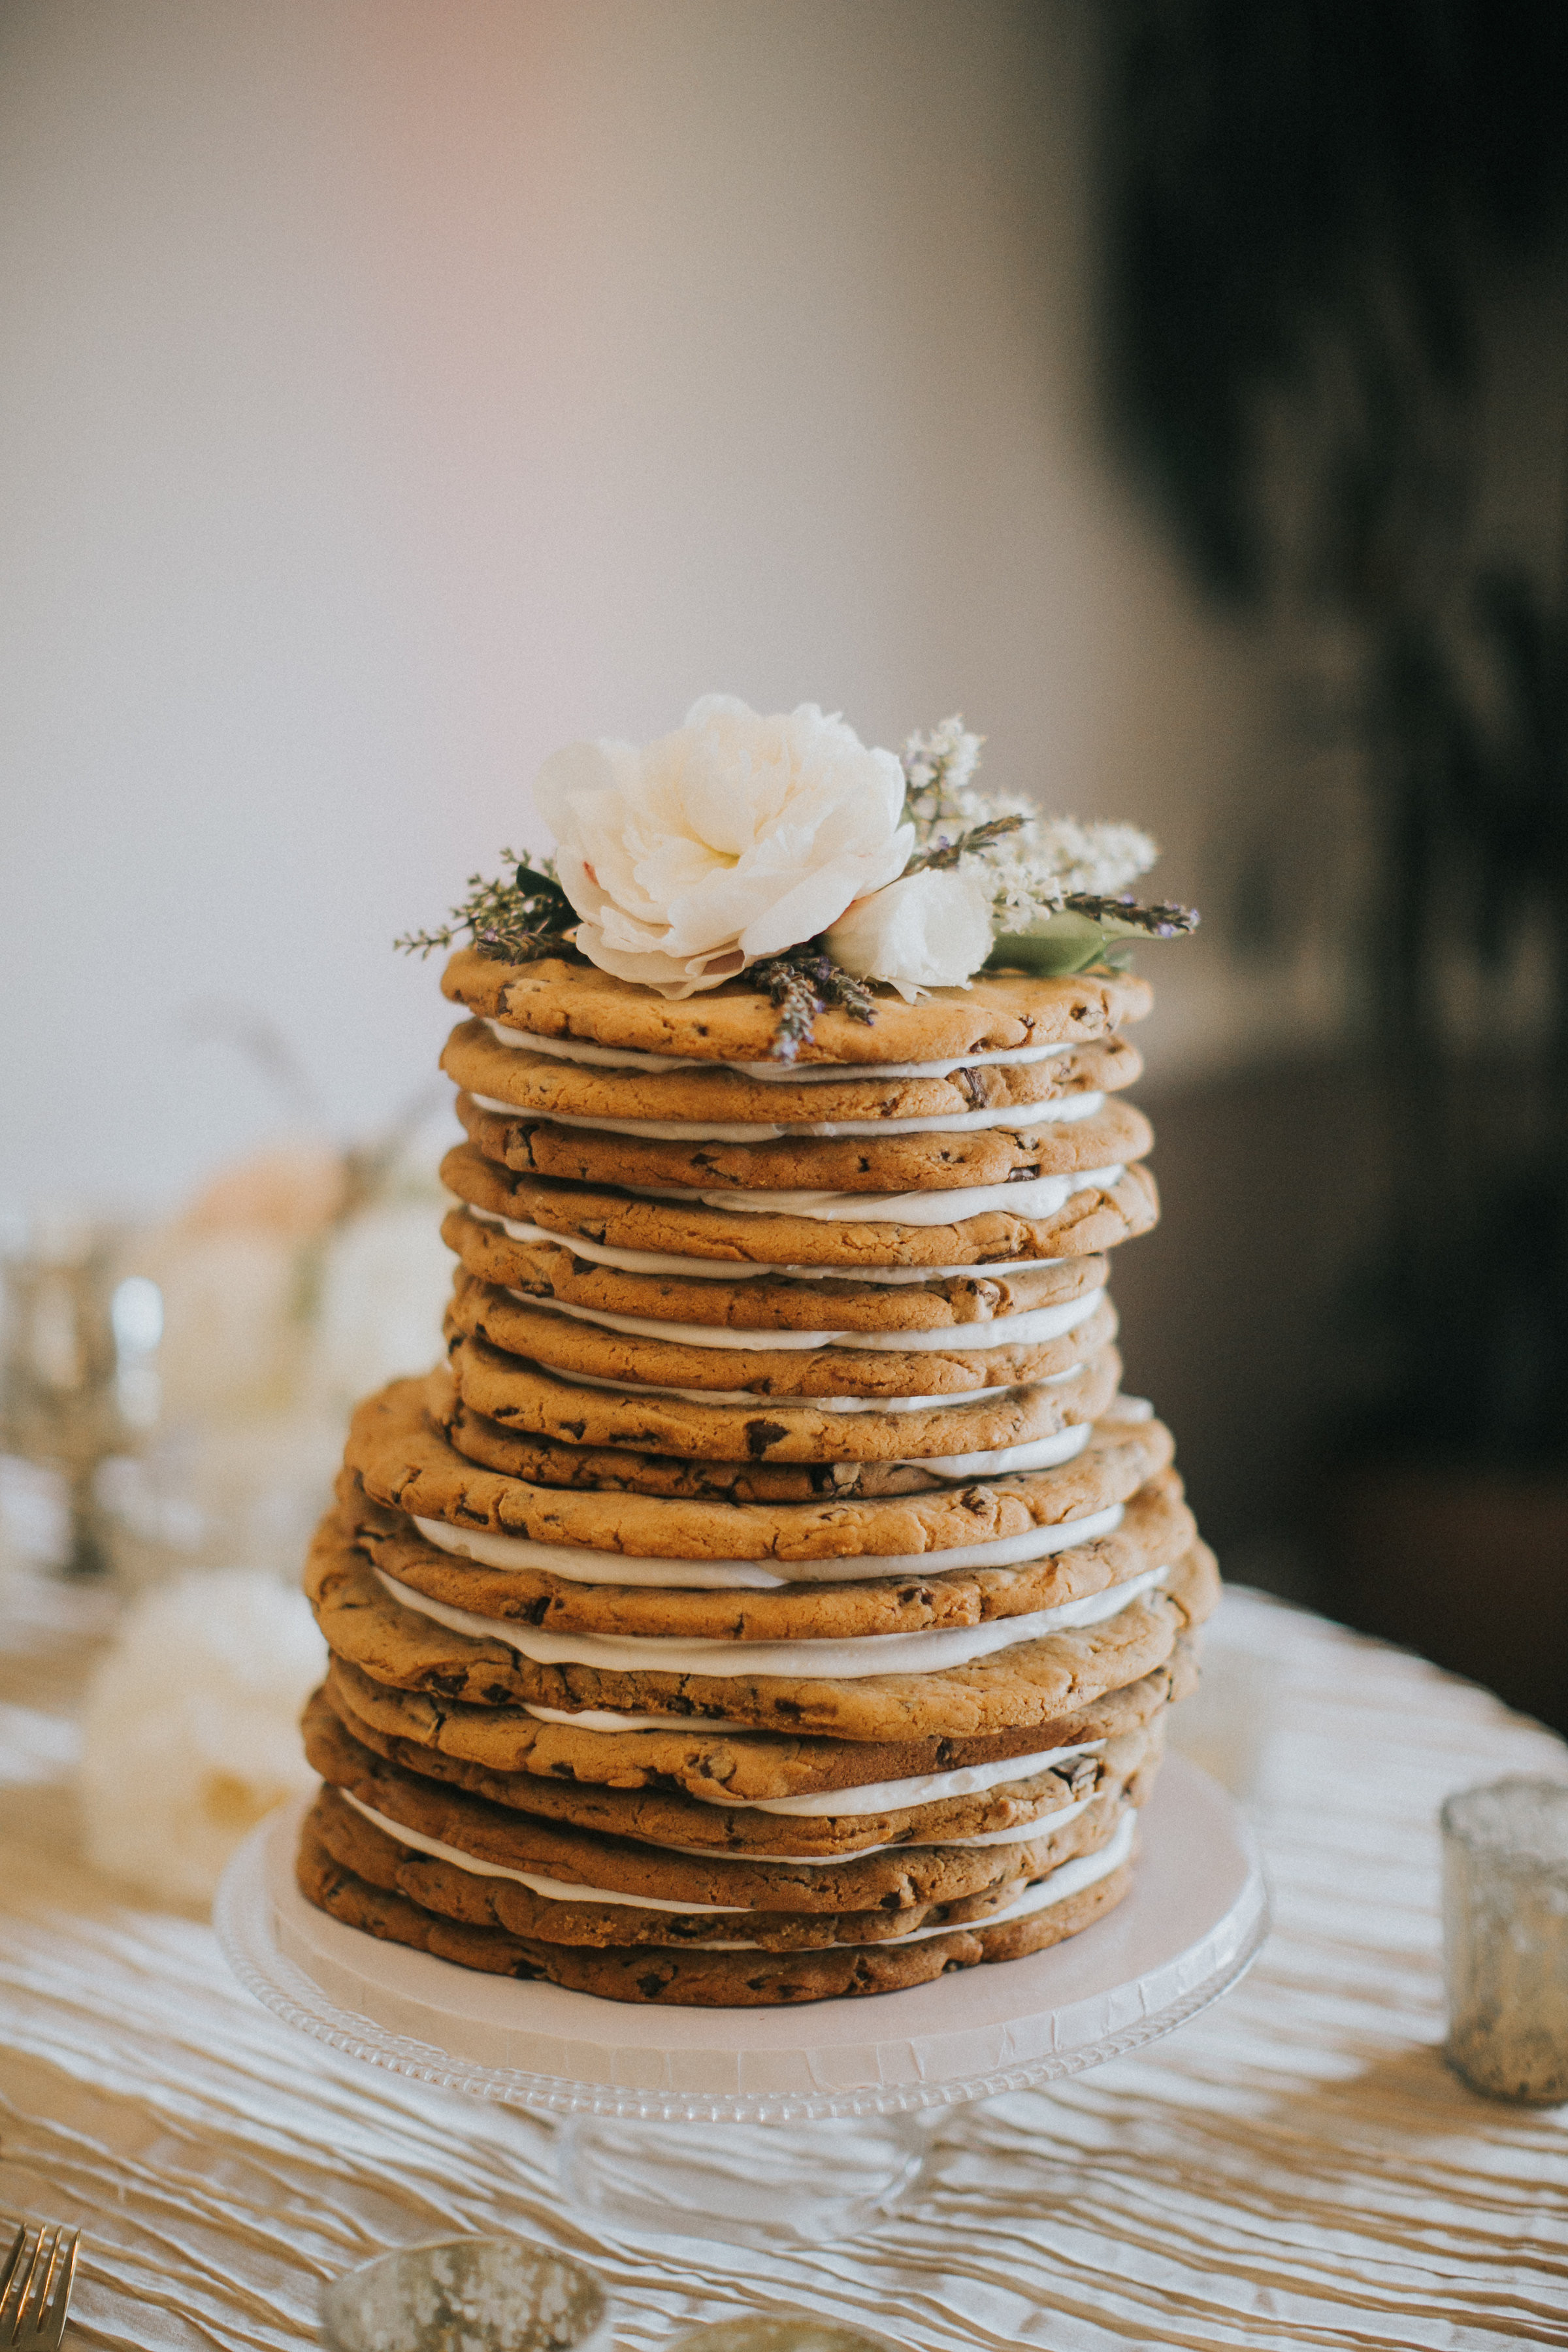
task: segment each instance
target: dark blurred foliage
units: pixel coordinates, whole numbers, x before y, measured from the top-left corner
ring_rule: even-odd
[[[1360,918],[1371,1027],[1398,1114],[1388,1227],[1361,1287],[1376,1301],[1355,1417],[1383,1441],[1536,1459],[1568,1456],[1568,582],[1488,544],[1478,513],[1488,378],[1510,360],[1497,349],[1500,282],[1548,298],[1568,265],[1568,0],[1130,0],[1112,105],[1115,392],[1197,572],[1217,594],[1257,610],[1331,613],[1357,646],[1356,723],[1372,783],[1377,864]],[[1510,1012],[1526,938],[1548,973],[1525,1043],[1505,1053],[1465,1042],[1451,1013],[1457,960],[1477,977],[1483,1037],[1522,1034]],[[1554,523],[1559,568],[1568,562],[1568,513]],[[1540,490],[1560,502],[1567,467]]]
[[[1337,499],[1338,566],[1346,593],[1377,596],[1395,553],[1384,540],[1423,520],[1396,512],[1420,459],[1402,433],[1412,403],[1464,395],[1477,367],[1474,276],[1490,256],[1535,252],[1553,242],[1568,212],[1568,7],[1550,0],[1135,0],[1127,16],[1117,119],[1121,382],[1142,437],[1159,463],[1189,546],[1210,583],[1229,592],[1259,593],[1268,564],[1252,476],[1259,391],[1310,380],[1328,338],[1352,352],[1366,411],[1361,446],[1344,450]]]

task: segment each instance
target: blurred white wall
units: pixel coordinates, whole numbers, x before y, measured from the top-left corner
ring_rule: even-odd
[[[1062,809],[1137,816],[1165,838],[1164,893],[1223,885],[1230,817],[1257,790],[1259,692],[1252,651],[1201,610],[1100,447],[1095,404],[1093,172],[1099,0],[13,0],[0,17],[0,697],[5,745],[0,893],[5,1117],[0,1195],[169,1197],[280,1124],[279,1100],[242,1058],[189,1033],[190,1008],[222,1000],[276,1020],[343,1132],[373,1126],[426,1078],[445,1025],[433,971],[392,955],[392,933],[438,918],[469,871],[531,834],[527,781],[545,751],[581,734],[661,732],[710,688],[774,708],[816,698],[885,743],[957,708],[989,736],[992,770]],[[1168,1052],[1182,1067],[1232,1051],[1252,1014],[1215,941],[1169,952]]]

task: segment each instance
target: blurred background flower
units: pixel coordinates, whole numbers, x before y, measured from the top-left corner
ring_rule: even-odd
[[[186,1576],[141,1598],[127,1610],[90,1685],[83,1720],[79,1786],[85,1848],[93,1865],[162,1903],[205,1906],[236,1844],[285,1796],[307,1794],[316,1781],[300,1751],[298,1716],[325,1668],[325,1647],[303,1595],[263,1572],[229,1570]]]

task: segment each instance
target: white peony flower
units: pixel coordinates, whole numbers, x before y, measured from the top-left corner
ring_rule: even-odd
[[[964,985],[984,962],[994,943],[990,892],[967,868],[926,869],[897,881],[856,903],[826,934],[826,953],[856,978],[890,982],[909,1001],[923,988]]]
[[[556,835],[558,877],[581,918],[576,944],[600,968],[677,999],[719,985],[758,959],[776,954],[828,929],[852,903],[900,876],[913,848],[913,830],[901,821],[906,778],[895,753],[866,747],[842,719],[807,703],[788,715],[761,716],[735,698],[708,695],[692,707],[682,728],[645,747],[608,740],[574,744],[547,759],[534,784],[539,808]]]
[[[94,1675],[86,1708],[79,1782],[88,1856],[95,1866],[163,1901],[202,1905],[210,1900],[227,1858],[243,1837],[279,1801],[316,1785],[300,1748],[298,1717],[326,1667],[325,1647],[303,1595],[258,1570],[195,1573],[142,1597],[127,1612],[112,1649]]]

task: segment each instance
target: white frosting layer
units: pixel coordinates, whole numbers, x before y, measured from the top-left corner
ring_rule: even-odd
[[[909,1809],[920,1805],[983,1793],[1025,1780],[1085,1754],[1099,1753],[1106,1744],[1102,1738],[1051,1750],[906,1779],[774,1800],[737,1801],[719,1791],[701,1791],[704,1801],[738,1809],[755,1810],[793,1817],[847,1817]]]
[[[620,1713],[611,1710],[584,1709],[574,1713],[525,1702],[523,1710],[539,1720],[604,1734],[648,1731],[708,1732],[727,1735],[755,1732],[756,1726],[718,1717],[697,1717]]]
[[[1095,1792],[1091,1792],[1065,1805],[1045,1811],[1021,1824],[955,1839],[933,1839],[925,1843],[950,1844],[969,1848],[985,1848],[1028,1842],[1054,1832],[1082,1813],[1095,1800]],[[889,1848],[877,1848],[870,1851],[893,1850]]]
[[[1003,1129],[1025,1135],[1048,1125],[1076,1122],[1094,1116],[1103,1108],[1104,1093],[1081,1093],[1031,1105],[994,1107],[926,1118],[892,1118],[848,1122],[746,1122],[660,1121],[549,1111],[531,1114],[514,1103],[476,1093],[471,1097],[483,1109],[510,1118],[536,1116],[556,1125],[655,1140],[748,1144],[792,1138],[847,1139],[970,1132]]]
[[[1123,1169],[1120,1164],[984,1187],[924,1191],[882,1195],[813,1191],[736,1190],[732,1192],[705,1192],[684,1187],[622,1186],[636,1197],[673,1200],[751,1213],[797,1216],[817,1221],[881,1223],[922,1226],[948,1225],[991,1213],[1006,1212],[1028,1218],[1046,1218],[1056,1214],[1076,1192],[1090,1189],[1107,1189],[1121,1178]]]
[[[829,1868],[886,1852],[911,1853],[935,1846],[968,1849],[1026,1843],[1052,1833],[1079,1815],[1095,1799],[1095,1791],[1079,1799],[1037,1813],[1030,1821],[1001,1830],[964,1836],[937,1836],[922,1841],[908,1841],[858,1847],[851,1853],[805,1855],[770,1852],[752,1855],[714,1853],[710,1848],[684,1845],[661,1845],[659,1850],[722,1865],[763,1861],[814,1869]]]
[[[1049,1261],[1028,1259],[940,1267],[805,1266],[746,1261],[701,1259],[669,1253],[626,1250],[574,1235],[566,1236],[524,1221],[512,1220],[465,1202],[460,1204],[477,1221],[500,1229],[520,1243],[550,1244],[576,1256],[637,1274],[690,1276],[697,1278],[742,1281],[776,1275],[802,1280],[839,1280],[886,1285],[927,1283],[947,1278],[980,1279],[991,1275],[1029,1270]]]
[[[553,1298],[542,1299],[509,1286],[508,1294],[527,1307],[590,1323],[619,1333],[683,1346],[758,1351],[816,1350],[829,1347],[848,1350],[908,1352],[973,1351],[1045,1344],[1075,1329],[1092,1317],[1103,1297],[1103,1284],[1072,1300],[975,1323],[903,1332],[808,1331],[736,1328],[660,1320],[590,1308]]]
[[[916,1466],[940,1476],[956,1479],[995,1476],[1056,1466],[1078,1454],[1088,1442],[1092,1424],[1074,1423],[1050,1436],[1008,1447],[920,1459]]]
[[[755,1907],[743,1905],[714,1905],[668,1898],[643,1897],[486,1862],[384,1816],[344,1790],[339,1792],[356,1811],[399,1843],[452,1864],[476,1876],[510,1879],[543,1897],[563,1902],[600,1902],[665,1912],[696,1915],[740,1913]]]
[[[714,1059],[663,1056],[633,1049],[614,1049],[575,1039],[549,1038],[487,1019],[487,1025],[499,1043],[592,1067],[630,1068],[656,1072],[732,1068],[742,1075],[767,1082],[786,1084],[948,1076],[958,1068],[989,1066],[1033,1066],[1075,1050],[1069,1043],[977,1052],[960,1058],[921,1063],[855,1065],[846,1063],[800,1066],[776,1061],[728,1064]]]
[[[701,1903],[669,1897],[646,1897],[591,1884],[560,1880],[546,1874],[487,1862],[380,1813],[343,1788],[337,1792],[362,1816],[400,1843],[480,1877],[510,1879],[543,1897],[563,1902],[591,1902],[689,1915],[729,1915],[767,1906]],[[818,1868],[834,1867],[894,1849],[876,1845],[848,1855],[816,1856],[715,1854],[700,1848],[673,1847],[658,1849],[709,1862],[718,1869],[763,1862]],[[1001,1832],[932,1843],[966,1848],[1026,1842],[1055,1831],[1079,1814],[1093,1799],[1085,1797],[1033,1823]]]
[[[1164,1580],[1167,1568],[1149,1570],[1090,1596],[1043,1611],[974,1625],[901,1634],[772,1642],[731,1642],[710,1638],[560,1633],[469,1612],[433,1600],[374,1570],[381,1586],[401,1605],[471,1638],[497,1641],[535,1664],[584,1666],[607,1673],[655,1672],[722,1678],[758,1675],[763,1677],[856,1679],[890,1673],[922,1673],[950,1670],[1058,1632],[1104,1622]]]
[[[1020,1897],[1006,1907],[973,1922],[924,1927],[886,1941],[895,1948],[935,1936],[961,1932],[963,1926],[972,1926],[976,1931],[1030,1916],[1088,1888],[1117,1869],[1130,1856],[1136,1832],[1136,1814],[1129,1808],[1110,1841],[1098,1851],[1063,1863],[1041,1880],[1030,1885]],[[705,1939],[698,1948],[715,1950],[758,1949],[754,1943]],[[830,1945],[817,1949],[857,1948]]]
[[[443,1520],[414,1516],[414,1524],[426,1539],[446,1552],[499,1570],[539,1570],[581,1584],[662,1588],[773,1591],[803,1583],[869,1580],[1016,1564],[1042,1558],[1112,1533],[1121,1521],[1124,1507],[1119,1503],[1099,1511],[981,1543],[909,1555],[886,1556],[860,1553],[835,1559],[808,1559],[789,1562],[784,1574],[756,1561],[632,1556],[581,1546],[565,1546],[487,1531],[458,1528]]]
[[[589,1375],[577,1370],[567,1374],[552,1366],[543,1368],[562,1387],[586,1386],[614,1392],[632,1403],[647,1395],[671,1396],[699,1404],[731,1403],[834,1412],[908,1412],[935,1408],[952,1409],[1013,1393],[1021,1384],[1004,1384],[965,1390],[944,1395],[887,1398],[800,1395],[772,1395],[759,1391],[688,1388]],[[1083,1368],[1076,1364],[1059,1374],[1048,1375],[1027,1386],[1049,1386],[1069,1380]]]

